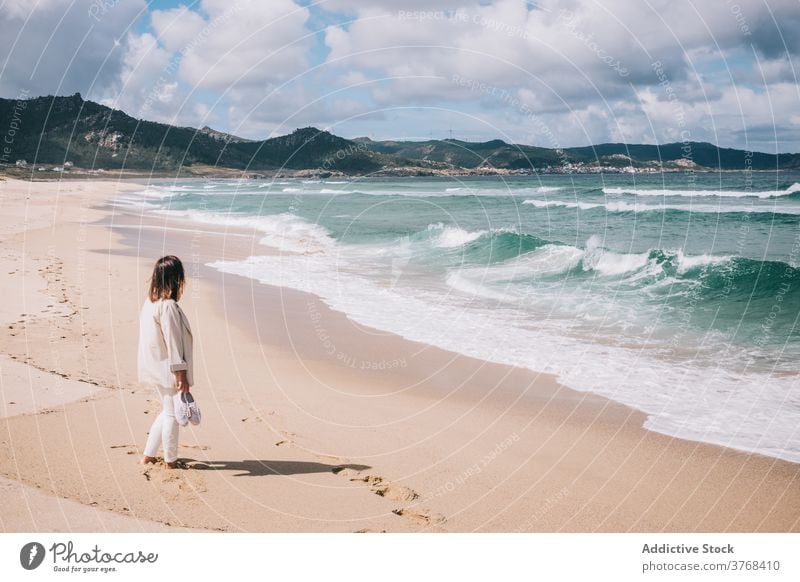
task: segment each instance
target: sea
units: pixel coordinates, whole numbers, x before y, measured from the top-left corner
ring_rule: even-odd
[[[213,262],[210,267],[263,283],[309,292],[357,323],[468,356],[549,373],[571,389],[596,393],[645,412],[646,429],[800,463],[800,172],[741,172],[713,173],[597,174],[467,177],[360,178],[161,181],[116,202],[125,207],[183,217],[202,223],[248,228],[258,235],[263,250],[243,260]]]

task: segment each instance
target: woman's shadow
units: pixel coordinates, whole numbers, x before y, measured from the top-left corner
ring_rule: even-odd
[[[182,459],[189,469],[198,470],[225,471],[237,471],[233,476],[250,476],[291,475],[330,472],[336,474],[346,469],[354,471],[363,471],[371,468],[370,466],[354,464],[340,464],[336,465],[314,462],[275,460],[210,461],[205,462],[192,459]]]

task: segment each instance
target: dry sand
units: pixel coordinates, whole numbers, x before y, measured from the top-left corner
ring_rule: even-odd
[[[105,202],[119,193],[143,188],[132,183],[92,182],[0,182],[3,305],[0,315],[7,332],[0,336],[3,412],[8,418],[0,419],[0,478],[0,519],[4,531],[79,529],[154,531],[174,527],[225,531],[800,531],[800,465],[714,446],[670,438],[642,429],[643,414],[602,398],[562,388],[549,376],[474,360],[360,326],[306,294],[274,288],[211,270],[204,263],[267,252],[255,234],[108,206]],[[136,384],[135,367],[138,313],[153,260],[168,252],[183,257],[190,279],[183,305],[195,331],[195,393],[204,415],[202,426],[181,431],[179,454],[187,468],[170,471],[161,464],[145,468],[136,464],[158,404],[148,388]],[[21,514],[3,501],[20,497],[20,483],[30,510]],[[33,520],[58,499],[61,519]]]

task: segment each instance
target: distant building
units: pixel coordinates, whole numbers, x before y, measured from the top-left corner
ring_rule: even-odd
[[[40,166],[39,168],[38,166],[38,171],[46,171],[46,168],[44,166]]]
[[[26,160],[22,159],[16,161],[16,167],[24,168],[27,167],[27,163]]]
[[[69,168],[73,167],[73,162],[69,161],[66,161],[63,166],[65,168]]]
[[[63,167],[59,166],[57,166],[52,168],[52,171],[57,172],[61,172],[63,171]]]

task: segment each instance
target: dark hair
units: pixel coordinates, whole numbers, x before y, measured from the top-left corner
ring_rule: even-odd
[[[185,283],[185,278],[184,269],[182,263],[178,257],[171,255],[163,257],[156,261],[153,271],[148,295],[151,302],[154,302],[160,299],[171,299],[178,301],[183,291]]]

